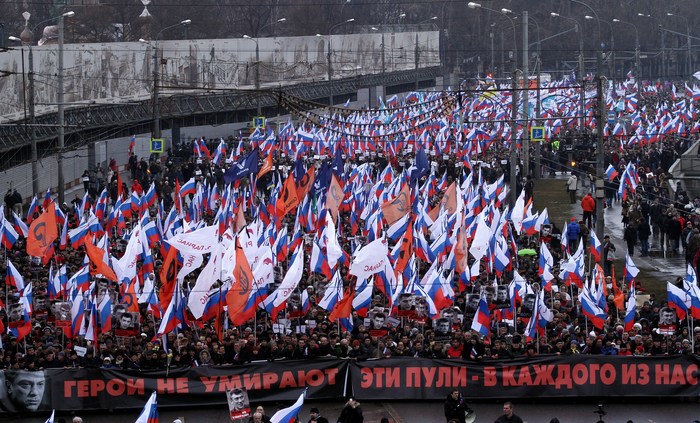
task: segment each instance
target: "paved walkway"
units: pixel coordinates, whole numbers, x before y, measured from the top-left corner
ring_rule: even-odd
[[[679,254],[663,251],[660,247],[659,240],[652,237],[650,240],[650,249],[648,257],[640,257],[639,244],[635,249],[635,255],[631,258],[641,272],[651,272],[653,276],[673,282],[677,276],[684,276],[686,273],[686,266],[683,251]],[[605,209],[604,213],[605,225],[605,229],[604,233],[610,235],[611,239],[616,247],[618,259],[624,260],[627,250],[627,246],[623,238],[624,226],[622,222],[621,207],[620,203],[615,203],[610,207]],[[580,198],[588,192],[588,188],[582,188],[579,182],[578,198],[579,196],[579,203],[571,205],[571,215],[580,219],[582,216],[582,210],[580,206]],[[556,179],[566,179],[568,176],[557,175]]]

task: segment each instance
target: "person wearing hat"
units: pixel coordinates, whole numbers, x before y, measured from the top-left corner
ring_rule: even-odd
[[[310,418],[308,422],[309,423],[329,423],[329,422],[326,418],[321,416],[319,409],[313,406],[310,410]]]

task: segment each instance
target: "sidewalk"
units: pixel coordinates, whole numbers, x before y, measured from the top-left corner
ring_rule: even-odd
[[[653,280],[664,286],[653,287],[651,291],[666,291],[664,282],[668,281],[673,282],[677,277],[686,275],[686,266],[683,251],[679,254],[667,253],[662,250],[658,240],[654,240],[653,235],[650,239],[650,249],[648,257],[640,257],[639,243],[635,248],[635,253],[632,260],[640,270],[639,278],[643,281],[641,286],[645,286],[644,280]],[[618,260],[616,276],[621,279],[624,266],[624,258],[628,248],[623,238],[624,226],[622,222],[621,207],[620,203],[615,203],[610,207],[606,208],[604,212],[605,226],[604,234],[610,235],[612,241],[616,248]],[[588,186],[584,189],[579,181],[578,193],[577,191],[578,203],[569,205],[570,216],[564,217],[576,217],[579,221],[583,215],[579,200],[589,191]],[[538,188],[560,190],[569,175],[555,175],[556,183],[549,184],[540,182]],[[535,201],[535,207],[540,210],[546,205],[539,204]],[[558,225],[564,222],[557,220]]]

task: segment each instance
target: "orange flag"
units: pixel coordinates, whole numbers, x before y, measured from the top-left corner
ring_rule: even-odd
[[[177,257],[178,250],[174,247],[170,247],[160,272],[160,277],[161,287],[159,295],[160,305],[166,311],[172,299],[177,281],[177,277],[178,271],[177,266],[178,262]]]
[[[393,200],[385,202],[381,206],[382,212],[387,223],[390,226],[408,214],[411,208],[410,191],[407,184],[405,184],[398,195]]]
[[[402,273],[405,269],[411,256],[413,255],[413,221],[410,219],[404,235],[401,240],[401,244],[399,254],[394,266],[394,269],[397,274]]]
[[[103,259],[105,252],[100,248],[94,245],[91,240],[87,239],[85,243],[86,252],[89,258],[90,263],[89,264],[90,274],[95,275],[100,274],[104,277],[118,283],[117,276],[108,264]]]
[[[271,172],[272,171],[273,165],[272,154],[270,153],[264,160],[264,161],[257,175],[258,179],[267,173]]]
[[[352,311],[352,303],[354,295],[352,291],[346,291],[342,300],[337,303],[331,312],[328,317],[331,322],[333,322],[343,318],[350,318]]]
[[[615,276],[614,270],[614,266],[611,266],[611,271],[612,287],[614,294],[614,304],[618,310],[625,310],[625,301],[624,294],[619,288]]]
[[[51,202],[45,211],[41,215],[41,216],[33,221],[29,229],[26,248],[27,253],[31,256],[42,257],[52,244],[54,240],[58,238],[58,232],[57,228],[54,202]]]
[[[344,193],[343,189],[337,179],[333,174],[331,182],[329,186],[328,193],[326,199],[326,206],[330,212],[333,217],[335,221],[338,221],[338,210],[344,198]]]
[[[246,306],[254,279],[253,273],[243,250],[238,244],[236,250],[236,264],[234,271],[235,282],[229,290],[226,296],[226,300],[228,307],[229,318],[233,324],[237,326],[242,324],[255,316],[256,307],[249,307],[246,311]]]
[[[121,304],[126,305],[129,312],[134,312],[139,313],[138,302],[138,297],[135,291],[135,287],[136,283],[132,281],[126,284],[125,290],[123,294]]]
[[[457,208],[456,189],[456,184],[454,181],[447,189],[444,194],[441,200],[440,205],[447,210],[448,214],[452,214],[456,212]]]
[[[296,187],[294,180],[293,173],[290,173],[285,182],[276,204],[277,216],[281,219],[289,212],[295,208],[299,204],[299,200]]]
[[[313,185],[315,178],[315,167],[312,166],[302,178],[297,186],[297,195],[300,203],[308,193]]]
[[[242,230],[247,226],[247,222],[243,211],[243,207],[239,205],[236,215],[235,227],[236,233],[240,232]]]

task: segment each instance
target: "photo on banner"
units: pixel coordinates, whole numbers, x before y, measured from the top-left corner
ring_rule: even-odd
[[[227,398],[231,420],[238,420],[249,417],[251,415],[250,404],[248,393],[245,388],[234,388],[226,391]]]

